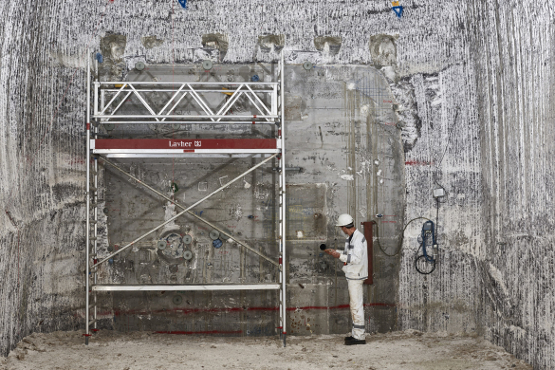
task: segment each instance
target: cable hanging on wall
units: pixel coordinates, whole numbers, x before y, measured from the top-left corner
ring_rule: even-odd
[[[434,197],[436,201],[436,224],[426,217],[416,217],[407,222],[402,231],[400,239],[395,252],[391,254],[386,252],[380,242],[379,228],[378,223],[374,221],[376,228],[376,241],[382,253],[389,257],[394,257],[400,253],[404,239],[404,233],[409,224],[416,220],[423,219],[427,220],[424,224],[422,228],[420,239],[420,246],[416,252],[417,256],[415,260],[415,267],[418,272],[422,274],[429,274],[434,271],[436,263],[438,250],[438,246],[436,238],[439,213],[439,204],[448,202],[445,198],[443,201],[439,199],[449,196],[447,190],[434,178],[434,182],[439,188],[434,190]],[[451,136],[449,133],[447,143],[442,155],[436,167],[438,169],[444,158],[450,143]],[[426,247],[426,243],[431,239],[433,250],[433,256],[428,255]],[[456,124],[459,112],[458,107],[453,122],[453,126]],[[417,254],[422,248],[422,255]]]
[[[399,254],[402,248],[402,246],[404,239],[404,234],[406,229],[412,222],[420,219],[424,219],[428,221],[430,221],[428,218],[424,217],[416,217],[407,222],[407,224],[405,225],[401,234],[401,239],[400,239],[397,247],[395,253],[391,254],[387,253],[382,246],[380,242],[380,239],[378,223],[374,221],[374,223],[376,227],[376,241],[380,249],[385,255],[389,257],[393,257]]]

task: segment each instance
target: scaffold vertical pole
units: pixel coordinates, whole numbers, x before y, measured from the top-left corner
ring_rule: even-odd
[[[287,280],[286,245],[286,185],[285,150],[285,128],[284,105],[284,97],[285,93],[284,86],[284,53],[283,49],[281,53],[280,74],[280,99],[281,131],[280,136],[281,146],[280,169],[280,182],[281,186],[280,193],[281,194],[280,198],[281,224],[282,264],[282,299],[283,303],[282,312],[283,317],[282,321],[283,345],[286,346],[287,310],[286,300],[287,296],[286,291]]]
[[[94,269],[94,274],[93,283],[94,285],[98,284],[98,266],[95,265],[98,261],[98,207],[99,199],[98,194],[99,185],[98,178],[99,170],[98,163],[98,159],[96,156],[94,159],[94,171],[93,175],[94,181],[94,198],[93,202],[94,208],[94,251],[93,255]],[[98,320],[97,313],[98,315],[97,302],[97,294],[96,290],[93,294],[93,303],[94,307],[93,316],[94,328],[91,330],[94,332],[98,331]],[[94,138],[98,140],[98,124],[94,128]],[[98,73],[98,59],[95,60],[95,75],[99,74]],[[90,111],[90,105],[87,110]]]
[[[282,205],[281,172],[277,172],[279,177],[278,180],[278,209],[276,226],[277,228],[276,232],[278,237],[279,245],[279,269],[278,273],[280,290],[279,288],[279,316],[277,328],[279,332],[279,336],[280,340],[283,340],[283,266],[283,238],[281,225],[282,223]],[[276,102],[276,113],[278,116],[281,108],[281,88],[279,84],[281,80],[281,59],[278,63],[277,77],[278,85],[276,85],[276,91],[277,95]],[[276,136],[280,144],[281,149],[281,129],[282,119],[279,119],[277,129]],[[277,168],[279,168],[281,163],[278,157],[277,164]]]
[[[86,245],[86,271],[85,280],[86,290],[85,313],[85,344],[88,345],[90,333],[89,331],[90,299],[89,293],[90,289],[89,279],[90,267],[89,265],[90,261],[90,77],[90,50],[87,50],[87,80],[86,93],[87,91],[86,108]]]

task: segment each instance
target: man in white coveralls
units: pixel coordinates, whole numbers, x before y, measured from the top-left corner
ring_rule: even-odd
[[[345,338],[345,345],[365,344],[365,327],[363,301],[363,282],[368,276],[367,242],[363,234],[355,228],[354,221],[352,217],[348,214],[341,214],[338,219],[336,224],[348,237],[345,244],[345,250],[341,253],[333,249],[326,249],[323,251],[344,263],[343,270],[347,279],[350,302],[350,310],[353,324],[351,336]]]

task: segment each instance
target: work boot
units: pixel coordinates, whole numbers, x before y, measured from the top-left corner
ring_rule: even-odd
[[[352,337],[349,339],[345,338],[345,345],[351,345],[362,344],[366,344],[366,340],[365,339],[361,340],[356,339]]]
[[[351,340],[354,338],[351,336],[346,337],[345,338],[344,337],[345,341]]]

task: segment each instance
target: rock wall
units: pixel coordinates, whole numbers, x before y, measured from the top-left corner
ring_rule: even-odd
[[[418,153],[432,164],[427,168],[417,169],[407,166],[408,210],[411,204],[424,205],[429,196],[413,188],[423,179],[444,186],[448,194],[447,202],[439,205],[440,247],[443,251],[436,276],[411,276],[411,259],[405,258],[405,270],[400,272],[401,286],[400,303],[409,304],[401,313],[402,327],[412,327],[424,330],[474,330],[540,369],[553,368],[553,316],[550,310],[554,302],[552,293],[553,217],[549,206],[552,195],[553,172],[550,162],[552,130],[548,126],[553,116],[552,98],[553,8],[551,3],[476,1],[463,7],[464,19],[452,25],[460,31],[459,52],[465,60],[438,73],[441,102],[433,102],[439,91],[424,82],[437,76],[424,77],[423,93],[417,94],[423,99],[418,116],[423,119],[420,140],[407,155],[407,160]],[[433,113],[439,104],[450,106],[453,110],[449,118],[440,118]],[[433,134],[437,127],[441,132],[427,139],[424,135]],[[426,208],[420,206],[415,214],[426,213]],[[437,154],[426,157],[429,152]]]
[[[511,2],[505,4],[487,1],[475,4],[470,13],[475,21],[469,31],[471,41],[480,52],[474,52],[477,90],[481,149],[483,202],[481,214],[485,229],[482,249],[485,257],[478,262],[483,305],[480,311],[488,339],[514,353],[540,369],[555,367],[555,329],[553,311],[554,300],[553,291],[554,274],[553,261],[554,219],[552,206],[554,175],[552,162],[554,132],[551,126],[555,111],[553,107],[554,65],[554,8],[553,3]]]
[[[83,305],[81,285],[83,266],[81,251],[84,239],[83,234],[84,145],[82,136],[84,115],[83,79],[85,75],[82,62],[83,51],[71,35],[63,33],[64,25],[77,29],[77,19],[59,20],[60,16],[67,14],[60,4],[22,2],[17,4],[6,2],[0,5],[0,16],[3,29],[0,50],[0,202],[2,209],[0,216],[0,282],[0,351],[4,354],[22,338],[34,331],[46,331],[77,328],[81,321],[76,316],[76,310]]]

